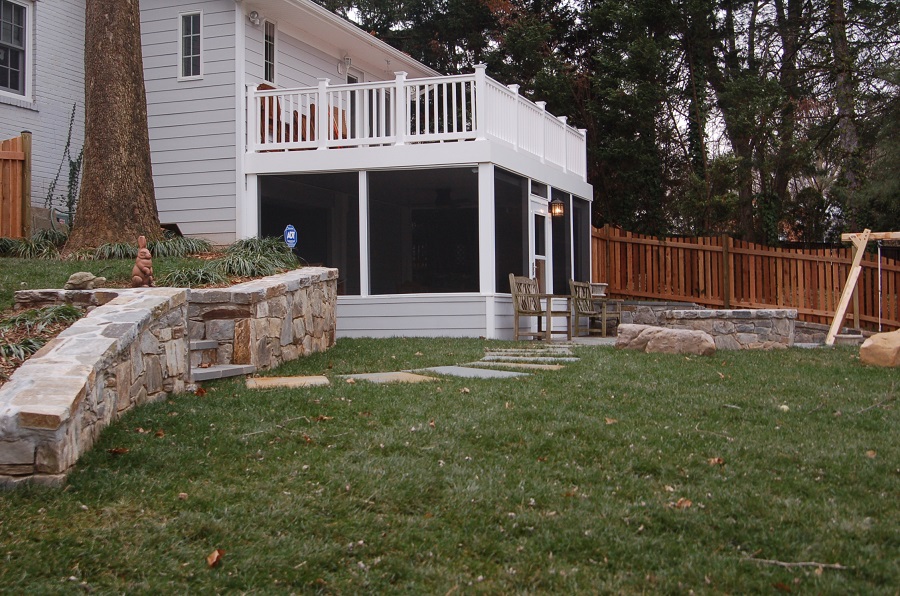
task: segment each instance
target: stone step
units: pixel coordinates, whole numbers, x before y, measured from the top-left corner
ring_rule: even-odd
[[[213,365],[218,364],[218,354],[219,342],[216,340],[191,340],[189,344],[190,356],[190,365],[193,370],[201,367],[201,365]]]
[[[203,368],[191,368],[191,380],[195,382],[237,376],[251,374],[256,371],[255,365],[241,365],[229,364],[227,365],[214,365]]]
[[[217,349],[220,343],[216,340],[191,340],[189,346],[190,351],[212,349]]]

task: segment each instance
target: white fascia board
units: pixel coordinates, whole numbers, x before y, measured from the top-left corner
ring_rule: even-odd
[[[301,19],[288,16],[279,19],[278,27],[293,35],[301,31],[305,33],[310,44],[339,58],[342,53],[349,51],[354,58],[365,61],[366,55],[361,54],[352,47],[342,47],[339,37],[330,35],[329,29],[337,29],[346,34],[352,39],[356,48],[364,46],[391,59],[391,71],[410,71],[410,78],[443,76],[444,74],[429,67],[374,36],[364,31],[360,27],[319,5],[307,0],[282,0],[284,5],[304,14],[305,18]],[[384,71],[384,66],[375,61],[366,61],[373,65]],[[325,31],[325,35],[316,33]],[[315,40],[309,39],[311,35]]]

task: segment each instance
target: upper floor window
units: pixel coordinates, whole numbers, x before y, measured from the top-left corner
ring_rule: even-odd
[[[180,18],[179,74],[180,78],[198,78],[202,76],[201,12],[180,14]]]
[[[26,6],[7,0],[0,0],[0,91],[5,91],[21,95],[25,95],[26,77]]]
[[[274,85],[275,81],[275,24],[269,21],[265,21],[264,46],[264,80]]]

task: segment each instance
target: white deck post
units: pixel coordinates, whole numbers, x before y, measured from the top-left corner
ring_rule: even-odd
[[[394,94],[395,100],[394,130],[395,136],[395,145],[405,145],[405,140],[409,123],[407,112],[409,104],[407,100],[406,93],[405,83],[408,73],[404,71],[395,72],[395,90]]]
[[[541,110],[541,143],[539,156],[541,164],[545,163],[546,144],[547,140],[545,119],[546,117],[546,101],[538,101],[534,103]]]
[[[563,171],[567,173],[569,171],[568,162],[568,153],[567,149],[568,143],[568,135],[567,116],[558,116],[557,118],[563,125],[563,153],[562,165]]]
[[[359,171],[358,182],[359,226],[359,247],[360,269],[360,296],[365,297],[369,295],[370,291],[370,287],[369,240],[368,233],[369,227],[368,223],[369,219],[368,213],[369,199],[368,194],[367,171],[363,170]]]
[[[478,163],[478,219],[479,241],[479,280],[480,292],[486,301],[485,328],[485,337],[490,338],[497,338],[494,296],[496,289],[495,284],[496,256],[495,231],[494,168],[492,162]]]
[[[475,107],[475,126],[476,140],[486,140],[487,95],[486,64],[479,64],[474,66],[475,72],[475,99],[476,103]]]
[[[586,136],[587,130],[586,128],[582,128],[577,130],[582,134],[583,138],[583,142],[584,146],[581,154],[585,156],[585,163],[582,167],[582,180],[587,183],[587,166],[586,161],[587,145],[587,141]]]
[[[318,82],[316,118],[316,138],[318,145],[318,149],[322,150],[327,148],[328,136],[330,132],[328,127],[330,106],[327,101],[327,88],[330,82],[329,78],[318,78]]]
[[[248,132],[248,146],[253,151],[258,150],[259,140],[260,107],[261,102],[255,99],[258,89],[258,85],[247,85],[247,89],[246,94],[247,98]]]
[[[519,151],[519,105],[520,101],[519,96],[520,85],[516,84],[511,84],[507,87],[516,95],[515,100],[513,131],[513,147],[514,151]]]
[[[245,177],[246,191],[237,197],[238,202],[237,209],[240,216],[236,218],[238,227],[236,230],[237,239],[242,239],[256,237],[259,233],[259,194],[258,190],[259,182],[259,177],[255,174],[249,174]]]

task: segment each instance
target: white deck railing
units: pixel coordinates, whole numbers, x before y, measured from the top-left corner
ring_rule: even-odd
[[[400,72],[393,81],[332,85],[328,79],[320,79],[317,87],[262,90],[252,86],[248,91],[248,151],[259,152],[399,145],[418,143],[455,142],[484,139],[502,143],[586,179],[586,130],[568,127],[565,117],[555,117],[546,111],[544,102],[533,103],[518,94],[518,84],[506,87],[486,76],[484,66],[476,66],[474,74],[406,80],[406,73]]]

